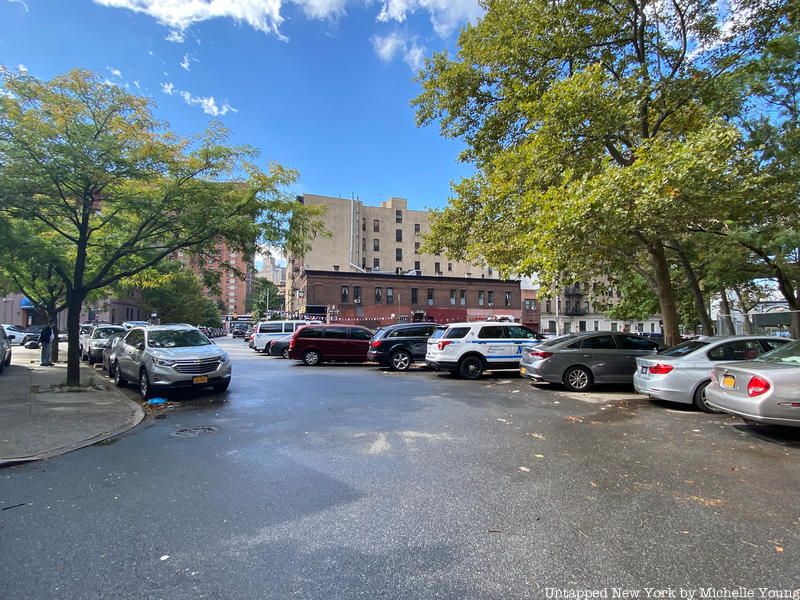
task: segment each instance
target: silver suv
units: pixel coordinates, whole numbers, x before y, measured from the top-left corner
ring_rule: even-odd
[[[228,389],[231,377],[231,364],[228,354],[212,342],[197,329],[188,325],[164,325],[162,326],[138,327],[131,329],[115,348],[115,357],[111,367],[111,375],[118,386],[125,386],[129,380],[138,382],[141,398],[147,400],[157,389],[211,386],[219,393]]]

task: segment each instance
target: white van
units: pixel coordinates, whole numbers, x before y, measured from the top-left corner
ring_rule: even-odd
[[[264,352],[270,341],[281,338],[294,333],[294,331],[306,325],[319,323],[318,321],[296,320],[287,320],[283,321],[264,321],[260,322],[255,326],[253,334],[253,349],[258,352]]]

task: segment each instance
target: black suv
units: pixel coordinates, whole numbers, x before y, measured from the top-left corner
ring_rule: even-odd
[[[438,325],[434,323],[405,323],[390,326],[380,330],[372,337],[367,356],[368,360],[374,361],[398,371],[408,370],[413,362],[425,360],[428,339]]]

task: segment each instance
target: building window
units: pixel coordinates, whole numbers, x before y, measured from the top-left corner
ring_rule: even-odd
[[[617,324],[616,322],[612,322],[611,325],[611,330],[612,332],[616,332],[617,330]]]
[[[593,323],[594,331],[599,331],[599,321],[595,320]]]
[[[404,221],[403,220],[402,210],[396,210],[396,223],[400,224]]]
[[[394,300],[393,296],[394,296],[392,287],[387,287],[386,290],[386,303],[389,304],[393,304]]]
[[[415,223],[414,226],[414,232],[416,235],[420,234],[420,225],[419,223]]]
[[[484,303],[485,294],[483,290],[479,290],[478,293],[478,305],[483,307]]]
[[[366,231],[366,218],[363,218],[362,221],[362,231]]]
[[[552,313],[552,304],[550,299],[546,300],[545,312],[549,314]]]
[[[366,238],[362,238],[362,251],[365,252],[366,252]]]
[[[494,294],[494,290],[488,290],[488,296],[487,294],[488,304],[490,306],[494,306],[494,299],[495,301]]]
[[[333,265],[333,269],[336,273],[337,272],[340,270],[340,266],[338,265]]]
[[[420,243],[419,242],[415,242],[414,248],[414,252],[415,254],[419,254],[420,247]]]
[[[461,288],[460,293],[460,305],[465,307],[466,303],[466,290]]]
[[[414,264],[414,269],[417,271],[421,271],[421,265],[420,261],[415,261]]]
[[[509,308],[512,304],[512,292],[510,291],[506,291],[504,297],[505,306]]]
[[[376,257],[373,260],[373,268],[375,269],[379,269],[380,267],[380,259]]]
[[[380,240],[376,238],[376,239],[373,240],[373,250],[377,252],[380,251]]]
[[[366,257],[362,257],[361,264],[362,269],[366,270]]]
[[[579,332],[586,332],[586,321],[581,320],[580,322],[579,320]]]
[[[341,304],[345,304],[349,303],[349,286],[345,285],[344,285],[342,286],[341,287]]]
[[[427,303],[430,307],[434,304],[434,289],[432,288],[428,288],[427,291]]]
[[[447,268],[448,272],[452,272],[453,268],[452,267],[452,263],[448,262]]]
[[[556,332],[556,322],[557,321],[552,320],[548,321],[548,330],[551,334]]]
[[[488,275],[491,277],[493,274],[493,269],[490,267],[488,267]]]
[[[402,233],[402,229],[396,229],[396,242],[402,242],[402,237],[403,239]]]
[[[566,300],[565,309],[567,314],[569,314],[571,310],[571,302],[570,300]]]
[[[651,333],[655,333],[655,323],[650,322],[650,331]]]
[[[354,284],[353,289],[353,299],[355,303],[360,303],[361,299],[361,287],[359,286],[355,286]]]
[[[411,303],[413,304],[417,304],[418,302],[418,288],[411,288]]]
[[[441,272],[441,266],[439,262],[435,262],[435,274],[440,274]]]
[[[587,313],[591,312],[591,307],[589,302],[587,300],[584,304],[584,309],[586,314]]]
[[[382,297],[383,291],[382,287],[375,287],[375,303],[377,304],[381,304],[382,302]]]
[[[403,259],[402,248],[396,248],[396,252],[395,254],[397,263],[398,262],[402,262]]]
[[[373,220],[373,232],[377,233],[380,232],[380,222],[378,219],[374,219],[376,220]]]
[[[450,292],[450,305],[456,305],[457,291],[456,289],[451,289]]]

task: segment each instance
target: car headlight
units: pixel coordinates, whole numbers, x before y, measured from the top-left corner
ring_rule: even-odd
[[[109,343],[105,340],[92,340],[90,343],[90,347],[93,349],[98,349],[106,347]]]
[[[154,365],[155,364],[164,367],[170,367],[175,365],[176,361],[167,359],[153,358]]]
[[[219,357],[220,363],[224,363],[222,364],[229,362],[229,356],[226,354],[224,354]]]

